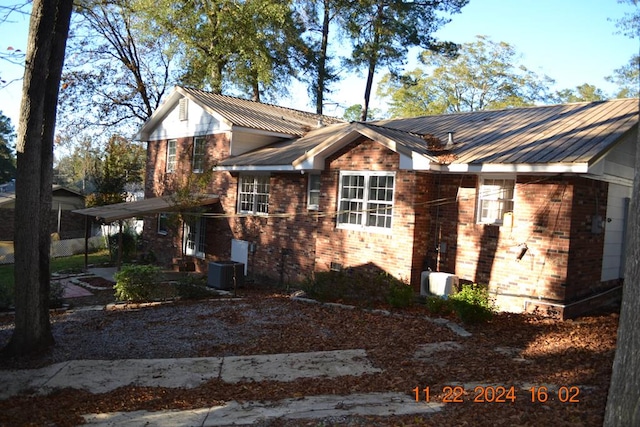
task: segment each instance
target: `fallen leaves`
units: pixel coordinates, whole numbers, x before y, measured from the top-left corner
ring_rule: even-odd
[[[285,296],[245,292],[245,299],[234,302],[194,302],[177,304],[173,308],[161,307],[114,312],[103,318],[93,318],[89,324],[76,324],[78,319],[61,316],[57,320],[68,341],[78,340],[76,350],[69,358],[81,358],[83,334],[110,333],[113,340],[123,339],[124,329],[117,329],[116,325],[148,319],[143,326],[146,334],[163,333],[167,340],[187,341],[195,356],[245,355],[364,348],[375,366],[382,369],[383,373],[333,378],[304,378],[291,382],[264,381],[229,384],[216,379],[192,390],[145,387],[124,387],[105,394],[93,395],[83,391],[67,389],[45,396],[19,396],[0,402],[0,425],[76,425],[82,422],[81,414],[98,412],[197,408],[211,406],[227,401],[274,400],[324,394],[346,394],[358,392],[398,391],[413,395],[413,388],[430,387],[432,402],[443,401],[445,388],[456,385],[464,389],[463,402],[446,404],[442,412],[427,416],[379,417],[356,417],[325,420],[324,425],[357,425],[520,426],[546,425],[565,426],[594,426],[602,423],[615,345],[618,318],[616,314],[605,314],[563,322],[522,315],[500,314],[486,324],[464,327],[474,334],[468,338],[459,337],[448,329],[425,319],[426,313],[420,309],[394,310],[389,314],[293,301]],[[474,383],[515,388],[515,402],[497,403],[474,403]],[[126,358],[139,347],[150,344],[140,339],[120,348],[114,345],[109,357]],[[565,403],[557,399],[557,387],[579,387],[579,403]],[[531,388],[548,384],[554,385],[547,402],[532,401]],[[264,425],[281,426],[306,425],[303,421],[274,420]],[[246,339],[219,340],[225,330],[244,335]],[[446,346],[431,346],[427,357],[420,357],[424,344],[448,342]],[[182,334],[176,334],[176,325],[181,325]],[[93,357],[100,358],[101,354],[94,348]],[[215,304],[216,309],[204,310]]]

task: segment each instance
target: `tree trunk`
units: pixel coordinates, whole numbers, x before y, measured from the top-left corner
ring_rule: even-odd
[[[331,5],[329,1],[325,0],[324,2],[322,36],[320,54],[318,60],[318,78],[316,92],[316,114],[323,115],[323,107],[325,87],[327,54],[329,33],[329,25],[331,17]]]
[[[623,295],[618,330],[616,351],[614,360],[611,380],[606,407],[604,426],[640,426],[640,364],[638,364],[638,355],[640,351],[640,202],[640,130],[639,128],[636,145],[635,173],[628,217],[629,223],[627,228],[630,232],[627,237],[625,271]]]
[[[33,3],[29,31],[17,145],[17,161],[15,223],[15,330],[4,352],[10,355],[22,355],[43,351],[53,344],[48,308],[49,298],[49,265],[52,180],[53,141],[58,92],[73,0],[35,0]]]

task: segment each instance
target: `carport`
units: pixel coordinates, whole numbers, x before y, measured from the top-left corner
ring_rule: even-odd
[[[105,223],[119,222],[119,234],[117,264],[119,270],[122,258],[122,231],[123,224],[122,220],[135,217],[166,212],[187,212],[195,208],[214,204],[219,202],[219,196],[212,194],[202,194],[200,195],[191,195],[187,201],[178,200],[173,196],[165,196],[145,199],[134,201],[74,210],[74,212],[85,216],[85,253],[84,262],[86,270],[88,263],[88,243],[90,231],[89,220],[91,218],[97,221]]]

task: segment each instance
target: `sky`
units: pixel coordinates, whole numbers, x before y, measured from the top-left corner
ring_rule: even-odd
[[[633,54],[638,53],[640,42],[617,33],[615,21],[631,11],[632,7],[614,0],[471,0],[460,14],[453,15],[450,22],[435,34],[438,39],[460,43],[473,42],[477,35],[484,35],[496,42],[504,41],[512,45],[521,56],[521,64],[539,74],[544,74],[556,80],[555,90],[573,88],[584,83],[592,84],[608,93],[614,92],[615,87],[605,81],[605,77],[613,74],[614,70],[628,63]],[[355,74],[346,77],[328,97],[325,114],[341,116],[344,108],[356,104],[362,104],[365,82],[365,74]],[[0,49],[4,52],[8,46],[25,50],[28,27],[28,16],[12,15],[10,21],[0,24]],[[15,127],[18,121],[21,87],[22,82],[18,81],[0,89],[0,111],[10,118]],[[307,97],[306,88],[294,85],[291,98],[283,99],[281,105],[311,111],[315,110]],[[7,81],[21,78],[23,68],[0,60],[0,76]],[[406,69],[415,68],[417,50],[412,50]],[[384,102],[374,96],[370,106],[384,110]],[[0,0],[0,5],[16,4],[17,0]],[[378,73],[378,79],[383,75],[383,71]]]

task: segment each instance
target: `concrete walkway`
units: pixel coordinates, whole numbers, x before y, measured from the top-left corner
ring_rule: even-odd
[[[372,365],[363,349],[302,353],[292,353],[269,355],[168,359],[82,360],[62,362],[39,369],[0,371],[0,400],[22,393],[35,394],[47,394],[67,387],[86,390],[95,394],[108,392],[127,385],[176,388],[194,388],[214,378],[231,383],[243,381],[293,381],[299,378],[336,378],[349,375],[357,376],[383,372]],[[204,426],[249,425],[265,419],[282,418],[293,419],[356,415],[376,415],[381,416],[432,413],[441,409],[442,404],[417,402],[409,395],[401,393],[363,393],[344,396],[326,395],[267,401],[238,403],[232,400],[224,405],[185,411],[141,411],[100,414],[87,414],[85,418],[88,425],[101,426]]]
[[[212,426],[251,425],[261,421],[278,418],[287,419],[317,419],[331,417],[358,416],[380,416],[430,414],[441,410],[444,405],[440,403],[417,402],[411,396],[401,393],[389,392],[391,393],[362,393],[343,396],[335,395],[325,395],[286,399],[278,401],[267,401],[239,403],[234,401],[224,405],[185,411],[165,411],[151,412],[147,411],[119,412],[104,414],[93,414],[84,416],[87,425],[104,427],[137,426],[154,426],[158,427],[183,426]]]
[[[269,355],[169,359],[80,360],[62,362],[38,369],[24,370],[0,371],[0,383],[7,386],[0,388],[0,399],[4,399],[23,392],[45,394],[68,387],[86,390],[92,393],[104,393],[126,385],[178,388],[194,388],[211,379],[219,378],[223,381],[233,383],[241,381],[291,381],[298,378],[311,377],[331,378],[346,375],[357,375],[381,372],[379,368],[373,367],[366,354],[366,350],[356,349],[303,353],[292,353]]]

